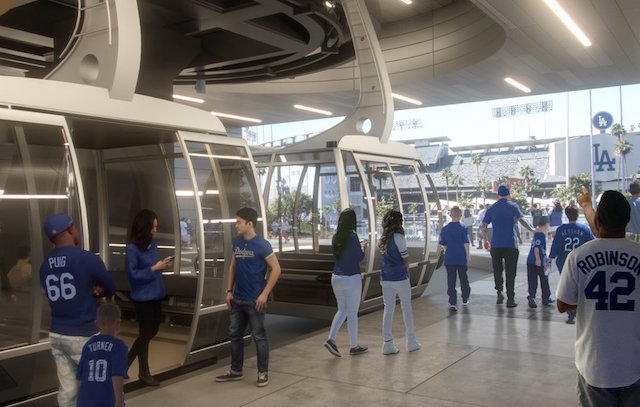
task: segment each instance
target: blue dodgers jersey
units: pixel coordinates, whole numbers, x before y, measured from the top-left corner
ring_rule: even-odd
[[[527,264],[531,264],[535,265],[535,248],[539,248],[539,254],[541,262],[541,266],[546,266],[546,238],[545,233],[541,232],[535,232],[533,236],[529,253],[527,259]]]
[[[83,349],[81,359],[76,372],[76,379],[81,381],[77,401],[77,407],[113,407],[115,403],[114,391],[111,377],[116,376],[126,376],[128,365],[127,360],[128,349],[126,343],[111,335],[101,335],[93,336],[86,344]]]
[[[345,246],[343,250],[342,255],[339,259],[336,256],[336,246],[337,234],[333,236],[332,243],[332,247],[334,262],[333,274],[347,276],[360,274],[360,263],[364,258],[365,254],[362,250],[358,236],[353,230],[349,235]]]
[[[45,258],[40,268],[40,282],[49,301],[51,312],[51,321],[50,332],[70,336],[83,336],[87,337],[95,334],[98,330],[94,322],[97,311],[97,304],[92,292],[93,284],[100,285],[104,289],[103,296],[112,296],[115,292],[115,285],[112,278],[106,269],[101,259],[92,253],[71,245],[55,247]]]
[[[269,242],[260,236],[256,235],[253,239],[246,240],[241,236],[236,237],[233,241],[233,251],[235,259],[235,276],[233,297],[238,300],[247,301],[255,301],[262,292],[266,284],[265,278],[267,270],[267,265],[266,260],[274,254],[271,246]]]
[[[451,222],[442,228],[439,244],[446,246],[444,265],[463,265],[467,264],[466,252],[464,244],[469,243],[468,232],[466,228],[458,222]]]
[[[575,223],[569,223],[559,226],[554,237],[549,254],[549,258],[557,258],[556,263],[559,271],[561,272],[567,257],[571,251],[589,241],[594,239],[594,236],[587,225]]]
[[[518,248],[518,243],[514,228],[516,220],[523,217],[518,205],[504,198],[499,200],[489,208],[484,217],[483,223],[492,224],[493,228],[493,235],[490,243],[492,248]]]
[[[408,271],[403,259],[409,256],[406,241],[404,235],[398,233],[394,233],[393,238],[388,241],[382,256],[381,281],[401,281],[408,278]]]

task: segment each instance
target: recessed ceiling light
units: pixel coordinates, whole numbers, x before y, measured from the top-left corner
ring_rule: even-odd
[[[206,101],[205,100],[198,98],[197,98],[186,96],[176,94],[172,94],[174,100],[175,99],[192,102],[199,103],[203,103]]]
[[[213,115],[221,117],[229,118],[238,120],[251,122],[256,123],[262,123],[262,120],[258,119],[241,116],[230,114],[218,112],[211,111],[210,113]]]
[[[556,0],[543,0],[547,5],[555,14],[561,21],[582,44],[583,46],[588,47],[592,45],[590,40],[564,9],[560,6]]]
[[[393,98],[407,102],[418,106],[422,105],[422,102],[418,100],[407,97],[396,93],[392,93]]]
[[[531,89],[530,88],[515,80],[510,77],[506,77],[505,76],[504,81],[513,86],[526,93],[530,93]]]
[[[412,4],[412,0],[401,0],[403,3],[408,4]]]
[[[325,115],[330,116],[332,115],[332,112],[302,105],[300,105],[296,104],[295,106],[294,104],[294,108],[311,112]]]

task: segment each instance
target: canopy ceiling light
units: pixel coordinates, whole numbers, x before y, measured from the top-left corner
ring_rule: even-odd
[[[581,43],[584,47],[589,47],[593,44],[586,35],[556,0],[543,0],[546,4],[569,30]]]
[[[255,123],[262,123],[262,120],[258,119],[241,116],[230,114],[218,112],[211,111],[210,113],[213,115],[217,116],[222,117],[233,119]]]
[[[392,93],[393,98],[407,102],[418,106],[422,105],[422,102],[418,100],[401,95],[396,93]]]
[[[505,76],[504,81],[522,91],[525,93],[530,93],[531,89],[530,88],[515,80],[510,77],[506,77]]]
[[[294,108],[307,111],[324,115],[331,116],[332,112],[302,105],[294,104]]]
[[[204,99],[197,98],[186,96],[175,94],[173,94],[172,96],[174,100],[175,99],[192,102],[197,103],[204,103]]]

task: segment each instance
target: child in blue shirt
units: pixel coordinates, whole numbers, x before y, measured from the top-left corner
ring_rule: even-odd
[[[120,310],[115,304],[105,303],[98,308],[96,323],[101,332],[94,336],[85,344],[75,378],[81,382],[77,401],[77,407],[124,407],[123,381],[127,373],[127,357],[128,349],[126,344],[116,337],[120,327]]]
[[[549,227],[549,222],[548,218],[543,216],[539,220],[533,236],[531,246],[527,260],[528,289],[529,295],[528,295],[529,308],[538,308],[535,300],[538,284],[538,278],[540,281],[542,296],[542,301],[545,306],[554,302],[551,298],[551,294],[548,280],[546,252],[546,233]]]
[[[456,283],[457,277],[459,275],[462,294],[462,303],[464,306],[468,305],[470,289],[467,272],[467,261],[469,257],[469,240],[467,230],[460,222],[462,211],[457,205],[451,208],[450,214],[452,221],[442,228],[439,244],[445,249],[445,258],[444,262],[447,272],[447,281],[449,300],[449,309],[452,311],[457,311],[457,298]]]

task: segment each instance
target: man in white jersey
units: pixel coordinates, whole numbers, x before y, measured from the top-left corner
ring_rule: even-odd
[[[556,294],[558,311],[563,312],[579,309],[576,320],[575,362],[578,372],[578,398],[581,406],[598,407],[619,406],[623,407],[640,406],[640,319],[640,245],[625,238],[625,228],[630,217],[630,207],[624,196],[616,191],[606,191],[602,196],[593,220],[594,232],[598,239],[590,241],[572,251],[565,262]]]

